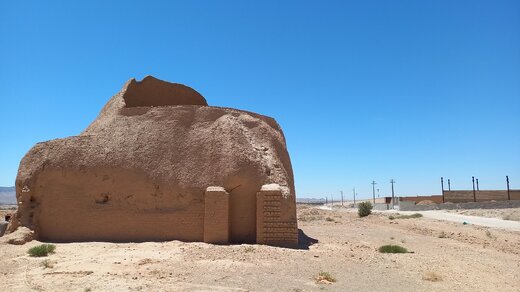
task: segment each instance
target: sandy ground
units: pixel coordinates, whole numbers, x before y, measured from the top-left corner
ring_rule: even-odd
[[[465,225],[426,218],[389,220],[386,214],[376,214],[360,219],[355,213],[344,209],[320,210],[306,206],[299,206],[299,226],[305,234],[301,249],[289,249],[255,245],[240,245],[218,246],[201,243],[187,243],[176,241],[157,243],[112,243],[94,242],[57,244],[56,253],[44,258],[32,258],[27,256],[26,251],[40,242],[35,241],[19,246],[0,244],[0,291],[239,291],[486,291],[520,291],[520,232],[486,228],[473,225]],[[399,244],[414,252],[405,254],[381,254],[376,249],[383,244]],[[317,284],[314,278],[322,271],[330,273],[337,281],[331,284]],[[46,268],[41,263],[47,259],[50,266]]]
[[[479,216],[483,217],[496,218],[506,220],[516,221],[520,221],[520,208],[507,208],[503,209],[484,209],[454,210],[445,210],[445,211],[458,214],[464,215]]]

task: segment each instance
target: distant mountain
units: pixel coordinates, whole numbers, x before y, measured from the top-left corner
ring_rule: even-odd
[[[14,186],[12,187],[0,187],[0,204],[16,204],[16,197],[15,188]]]

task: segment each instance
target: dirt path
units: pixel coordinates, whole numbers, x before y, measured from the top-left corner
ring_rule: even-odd
[[[498,228],[513,231],[520,231],[520,222],[500,219],[496,218],[489,218],[485,217],[455,214],[447,212],[440,210],[433,210],[429,211],[399,211],[398,214],[410,215],[416,213],[420,213],[425,217],[434,219],[439,220],[443,220],[460,223],[464,223],[477,225],[489,227],[494,228]],[[382,211],[389,213],[395,213],[395,211]]]

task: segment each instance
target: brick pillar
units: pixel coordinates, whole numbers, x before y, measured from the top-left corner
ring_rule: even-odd
[[[208,187],[205,192],[205,204],[204,227],[204,242],[208,243],[225,244],[229,243],[229,195],[223,187]]]
[[[297,247],[298,243],[298,232],[297,223],[294,212],[295,206],[294,198],[283,198],[279,185],[275,184],[261,186],[261,190],[257,193],[257,216],[256,237],[257,243],[277,246],[290,247]]]

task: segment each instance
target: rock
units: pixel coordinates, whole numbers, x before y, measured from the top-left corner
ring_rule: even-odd
[[[21,161],[16,182],[16,191],[19,204],[14,226],[24,226],[34,230],[38,239],[57,241],[129,241],[170,240],[203,241],[205,211],[214,212],[205,208],[205,194],[209,186],[224,188],[219,196],[229,201],[229,211],[215,210],[230,213],[217,218],[229,218],[229,235],[229,242],[255,243],[257,234],[257,208],[260,217],[268,208],[280,222],[272,230],[292,229],[284,233],[292,244],[297,237],[295,195],[292,168],[283,133],[276,121],[269,117],[236,109],[208,106],[204,97],[189,87],[148,77],[141,81],[129,80],[119,93],[111,98],[94,121],[80,135],[36,144]],[[261,206],[256,203],[258,191],[280,202],[264,201],[274,206]]]
[[[34,232],[28,228],[26,227],[19,227],[18,229],[11,233],[7,234],[1,238],[1,241],[5,243],[16,245],[22,245],[34,239]]]

